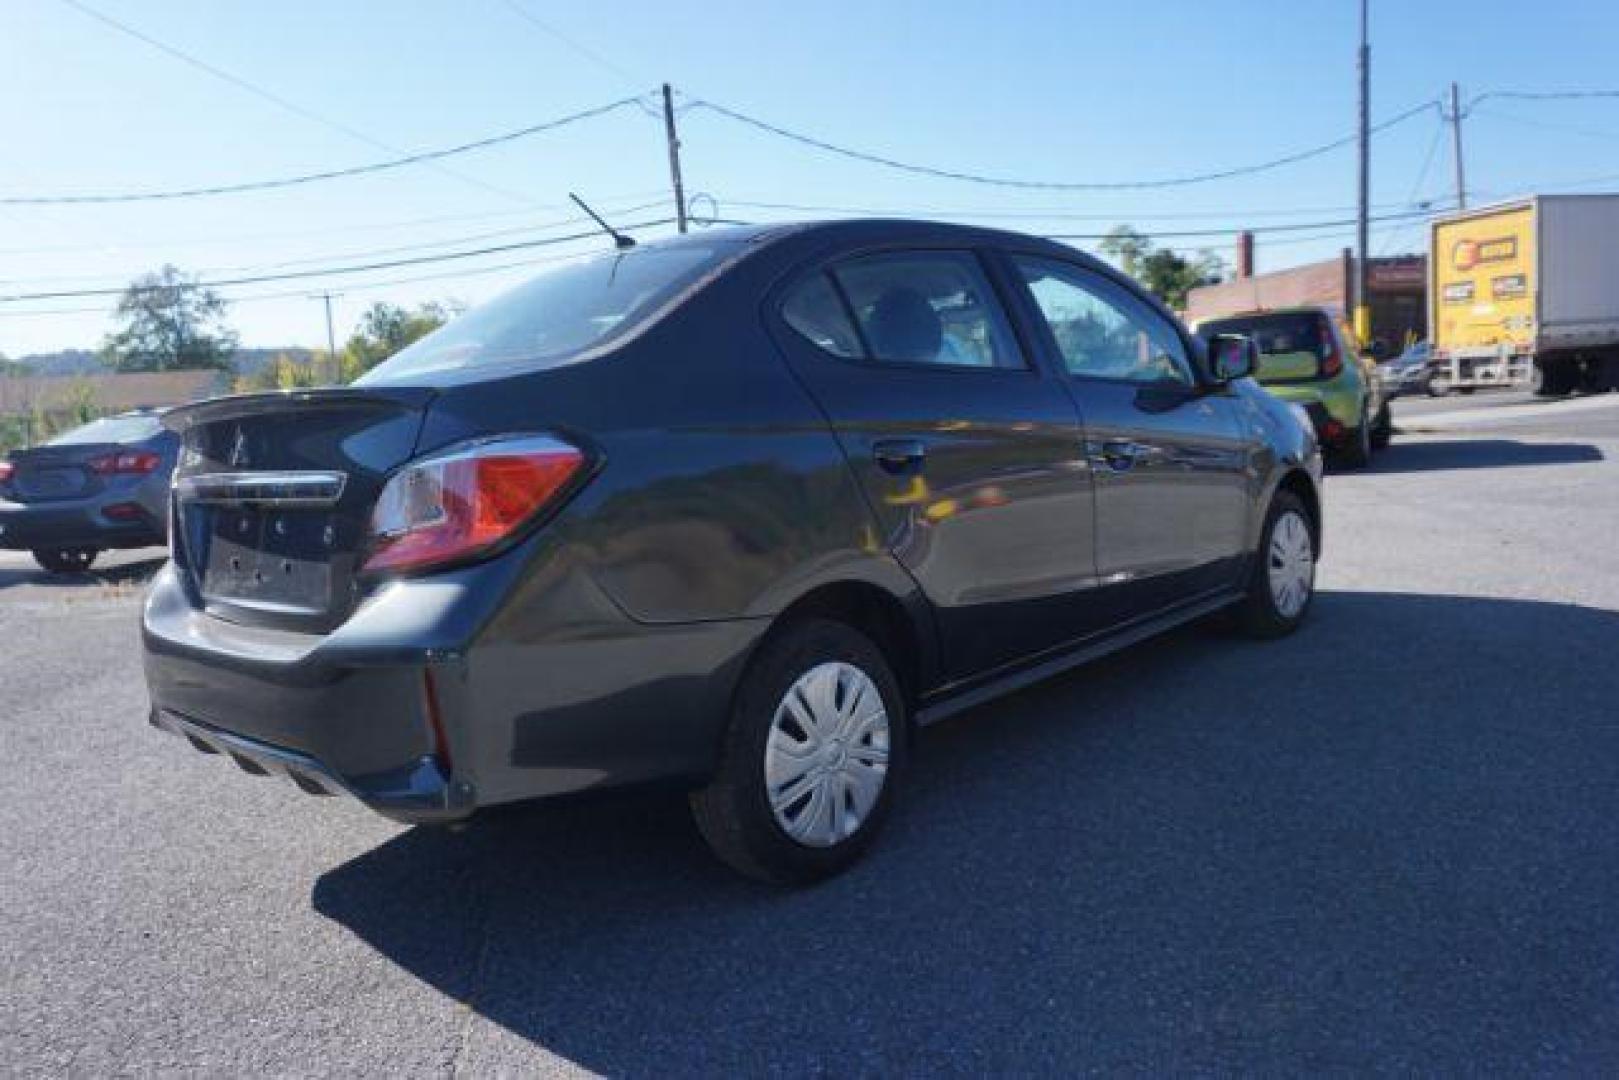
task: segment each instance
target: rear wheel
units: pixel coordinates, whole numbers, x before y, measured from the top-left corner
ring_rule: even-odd
[[[1338,456],[1341,463],[1348,468],[1357,469],[1365,467],[1370,463],[1373,445],[1372,424],[1368,417],[1363,412],[1357,427],[1349,432],[1349,440],[1341,449]]]
[[[906,741],[904,698],[884,656],[868,638],[842,623],[810,618],[785,626],[766,642],[742,678],[714,779],[691,796],[692,813],[702,834],[719,858],[746,875],[778,884],[803,884],[833,875],[853,863],[868,846],[886,818],[904,761]]]
[[[1279,491],[1273,499],[1262,536],[1253,573],[1245,596],[1235,609],[1236,623],[1245,633],[1258,638],[1276,638],[1291,633],[1303,622],[1313,597],[1317,540],[1311,518],[1303,502],[1290,491]]]
[[[1538,362],[1533,365],[1531,385],[1534,395],[1544,397],[1553,397],[1564,396],[1572,392],[1572,384],[1564,364],[1543,364]]]
[[[36,562],[47,571],[60,574],[85,572],[90,568],[100,551],[92,547],[73,546],[33,550],[32,554]]]
[[[1393,432],[1392,419],[1388,403],[1384,402],[1381,406],[1376,418],[1373,423],[1371,434],[1371,445],[1373,449],[1381,450],[1387,448],[1391,443]]]
[[[1425,391],[1429,397],[1440,398],[1446,396],[1451,392],[1452,385],[1450,375],[1440,372],[1435,372],[1428,375],[1425,382]]]

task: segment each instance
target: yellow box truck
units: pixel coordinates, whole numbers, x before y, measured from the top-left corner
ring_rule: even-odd
[[[1544,397],[1619,388],[1619,194],[1534,196],[1437,218],[1430,226],[1429,297],[1434,390],[1527,384]]]

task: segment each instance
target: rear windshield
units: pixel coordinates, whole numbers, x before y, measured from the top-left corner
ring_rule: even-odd
[[[1323,344],[1321,336],[1322,317],[1314,313],[1285,313],[1279,314],[1257,315],[1199,323],[1198,334],[1205,336],[1216,333],[1240,334],[1252,338],[1260,354],[1275,355],[1305,352],[1317,353]]]
[[[557,268],[476,308],[396,354],[356,381],[363,383],[396,382],[428,373],[521,362],[542,368],[628,332],[720,264],[733,247],[679,244],[630,249]]]
[[[156,414],[134,414],[102,418],[53,438],[45,445],[67,445],[101,443],[131,443],[140,442],[155,436],[161,429],[161,422]]]

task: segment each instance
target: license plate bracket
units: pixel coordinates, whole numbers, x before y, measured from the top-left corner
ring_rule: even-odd
[[[205,600],[279,610],[313,613],[325,612],[331,605],[332,575],[331,556],[334,522],[330,512],[239,507],[213,507],[201,590]]]

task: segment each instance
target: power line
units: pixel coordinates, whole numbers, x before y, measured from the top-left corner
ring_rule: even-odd
[[[1495,90],[1482,92],[1468,101],[1468,110],[1482,102],[1493,99],[1502,99],[1532,101],[1606,99],[1619,98],[1619,89],[1587,89],[1589,90],[1535,91]]]
[[[1434,133],[1415,180],[1407,197],[1406,205],[1411,206],[1421,205],[1417,202],[1417,195],[1425,182],[1446,130],[1446,123],[1442,118],[1435,126]],[[1405,233],[1406,227],[1390,230],[1385,237],[1380,254],[1386,254],[1388,250],[1394,246],[1394,241]]]
[[[100,253],[129,250],[169,250],[231,245],[249,241],[272,240],[410,228],[422,226],[518,217],[531,214],[538,210],[567,209],[564,204],[538,203],[529,207],[464,214],[445,214],[398,220],[341,224],[319,229],[285,230],[239,234],[211,234],[200,240],[177,242],[170,240],[148,243],[107,243],[60,245],[31,248],[0,248],[0,255],[27,255],[89,252]],[[614,212],[633,212],[616,204],[645,199],[663,192],[663,188],[600,197],[594,201],[614,208]]]
[[[1300,232],[1356,225],[1358,218],[1345,218],[1337,220],[1250,227],[1246,229],[1239,227],[1155,231],[1147,235],[1151,238],[1220,237],[1246,231],[1263,234]],[[1368,219],[1373,222],[1388,222],[1409,220],[1414,218],[1431,216],[1433,211],[1425,208],[1407,211],[1373,216]],[[1048,238],[1061,240],[1080,239],[1108,239],[1109,233],[1048,233]]]
[[[368,259],[386,255],[476,243],[487,240],[581,224],[592,219],[580,215],[550,221],[450,238],[337,254],[329,254],[265,263],[227,266],[205,267],[194,271],[200,276],[267,271],[336,261],[341,262],[358,259]],[[0,279],[0,284],[17,284],[21,279],[35,283],[104,281],[117,276],[104,273],[93,275],[72,275],[18,279]],[[614,213],[631,214],[664,207],[664,200],[615,209]]]
[[[571,37],[531,12],[518,0],[504,0],[504,4],[512,13],[599,67],[612,73],[635,86],[644,85],[638,77],[610,58]]]
[[[780,210],[809,213],[836,213],[870,215],[921,215],[960,218],[1031,220],[1118,221],[1122,218],[1133,220],[1198,220],[1214,218],[1230,218],[1241,220],[1258,217],[1282,217],[1354,211],[1355,207],[1346,205],[1284,208],[1264,208],[1237,210],[1226,208],[1210,211],[1185,211],[1152,213],[1132,212],[1126,213],[1075,213],[1066,208],[1005,211],[990,208],[888,207],[854,206],[747,200],[722,195],[719,200],[726,205],[755,209]],[[1390,203],[1374,204],[1374,209],[1408,208],[1412,203]]]
[[[349,126],[308,109],[246,79],[231,73],[155,38],[94,8],[80,0],[61,0],[67,5],[87,16],[125,35],[135,39],[215,78],[230,84],[297,116],[318,124],[388,153],[406,154],[401,148],[376,139]],[[441,166],[433,166],[439,171],[456,179],[510,199],[531,203],[528,197]]]
[[[471,250],[403,258],[350,266],[254,275],[194,282],[195,287],[209,288],[351,274],[376,270],[457,260],[504,252],[542,247],[600,236],[598,229],[564,236],[492,246]],[[12,303],[17,301],[122,295],[126,287],[51,291],[0,295],[0,303]],[[673,223],[672,217],[621,226],[624,231],[655,228]]]
[[[517,269],[566,261],[583,257],[590,252],[574,251],[563,254],[520,260],[486,266],[345,285],[348,293],[372,292],[401,285],[444,280],[459,280]],[[95,306],[20,310],[0,307],[0,319],[30,317],[41,317],[108,313],[109,304]],[[306,288],[226,296],[224,300],[233,305],[308,297],[310,293]],[[591,233],[593,239],[601,234]]]
[[[914,174],[990,186],[1031,190],[1066,190],[1081,191],[1157,189],[1191,185],[1253,174],[1314,158],[1354,142],[1358,137],[1354,135],[1264,162],[1212,172],[1181,177],[1130,181],[1052,181],[996,177],[912,163],[843,146],[778,126],[710,101],[696,100],[689,105],[692,110],[705,110],[784,139],[850,159]],[[1423,112],[1438,108],[1437,100],[1430,99],[1371,127],[1372,133],[1385,130]]]
[[[583,251],[571,251],[563,254],[517,260],[484,266],[352,284],[344,287],[351,293],[372,292],[402,285],[445,280],[458,280],[577,259],[590,253]],[[0,307],[0,319],[13,318],[105,314],[108,305],[22,310]],[[296,289],[224,297],[231,304],[248,304],[309,296],[308,287]],[[1293,235],[1270,241],[1269,247],[1289,246],[1329,239],[1341,239],[1354,235],[1354,230],[1339,228],[1332,231],[1302,235]],[[600,236],[597,231],[575,237],[556,238],[557,243]],[[1198,246],[1166,245],[1178,251],[1202,250]],[[720,224],[766,224],[723,219]],[[198,287],[228,287],[221,283],[199,283]],[[1400,226],[1390,225],[1386,229],[1394,232]],[[20,298],[0,298],[0,304],[7,300]],[[99,295],[112,295],[109,291]]]
[[[400,158],[351,167],[276,179],[166,191],[130,193],[57,196],[16,196],[0,197],[0,205],[97,204],[139,202],[222,195],[289,187],[313,182],[380,172],[437,160],[518,140],[575,123],[599,117],[639,102],[637,98],[625,98],[516,130],[446,148],[406,155]]]
[[[1477,110],[1483,115],[1490,118],[1501,119],[1524,126],[1555,132],[1569,132],[1587,137],[1609,141],[1619,140],[1619,132],[1592,128],[1553,121],[1540,120],[1516,115],[1493,107]]]

